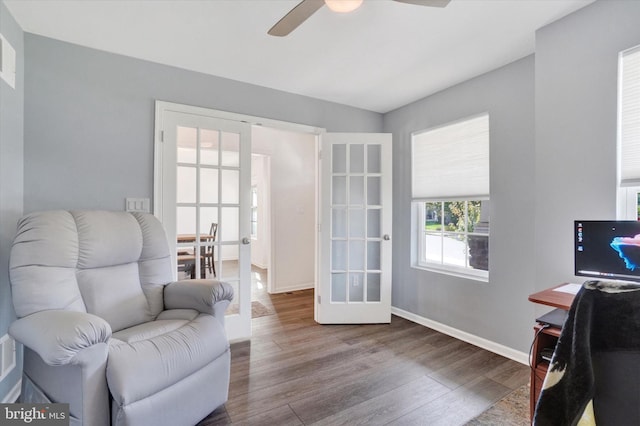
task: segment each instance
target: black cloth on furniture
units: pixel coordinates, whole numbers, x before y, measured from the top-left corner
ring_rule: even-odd
[[[613,425],[640,425],[640,381],[628,378],[640,378],[640,285],[635,283],[608,281],[586,281],[576,295],[561,333],[535,410],[533,422],[534,426]]]

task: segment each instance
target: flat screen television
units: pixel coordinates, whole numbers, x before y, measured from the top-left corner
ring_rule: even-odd
[[[577,220],[574,227],[575,249],[575,275],[605,279],[636,281],[640,281],[640,221],[605,221]]]

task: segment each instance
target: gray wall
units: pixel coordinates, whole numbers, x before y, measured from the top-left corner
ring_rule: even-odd
[[[4,3],[0,2],[0,32],[16,51],[16,86],[14,90],[0,78],[0,336],[5,335],[11,322],[16,318],[11,300],[8,273],[8,262],[11,245],[16,229],[17,220],[22,216],[23,206],[23,148],[24,60],[23,32],[6,8]],[[21,348],[19,348],[17,367],[0,383],[0,401],[4,401],[7,395],[20,379],[22,365]]]
[[[565,282],[582,282],[573,273],[573,220],[578,219],[612,219],[616,217],[616,133],[618,52],[640,44],[640,1],[601,0],[539,30],[536,35],[536,57],[526,58],[385,115],[384,130],[394,132],[394,219],[393,302],[394,306],[524,352],[528,351],[532,336],[531,329],[535,316],[545,310],[526,301],[529,293]],[[485,110],[490,112],[491,140],[491,194],[490,281],[486,284],[410,268],[410,133]]]
[[[385,131],[393,133],[394,147],[393,192],[394,196],[393,303],[395,307],[525,352],[530,341],[533,309],[526,299],[534,287],[533,237],[534,201],[531,194],[534,183],[534,57],[530,56],[499,69],[468,81],[385,115]],[[487,111],[490,117],[491,218],[490,229],[490,283],[459,278],[410,267],[411,261],[411,133]]]
[[[535,195],[536,199],[535,284],[537,290],[564,281],[573,281],[573,241],[572,228],[574,219],[614,219],[616,215],[616,141],[618,52],[640,44],[640,1],[606,1],[597,2],[565,18],[539,30],[536,37],[536,180]]]
[[[153,197],[153,147],[154,103],[156,99],[234,112],[326,128],[330,131],[381,131],[382,116],[376,113],[265,88],[90,49],[31,34],[25,34],[25,158],[25,211],[61,208],[98,208],[123,210],[125,197]]]

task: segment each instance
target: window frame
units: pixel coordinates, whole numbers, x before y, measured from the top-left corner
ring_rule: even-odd
[[[467,225],[464,232],[446,232],[443,228],[440,239],[443,246],[447,235],[464,235],[466,257],[464,266],[444,264],[444,250],[439,263],[427,260],[426,253],[425,204],[431,202],[443,202],[441,216],[444,212],[444,203],[455,201],[481,201],[483,212],[481,216],[486,223],[490,223],[490,149],[491,121],[489,112],[487,111],[411,133],[411,167],[412,257],[411,266],[415,268],[485,282],[489,281],[490,253],[487,254],[488,270],[476,269],[469,265],[469,235],[482,235],[490,246],[490,229],[485,233],[469,233]],[[465,221],[468,221],[468,204],[465,204]],[[447,185],[438,184],[446,181]]]
[[[415,250],[415,258],[412,267],[433,272],[445,274],[478,281],[488,282],[489,276],[489,270],[476,269],[471,267],[468,262],[468,255],[465,261],[466,265],[463,267],[450,264],[432,262],[426,259],[426,242],[425,238],[427,234],[425,227],[425,207],[426,203],[442,203],[442,212],[444,209],[444,203],[452,201],[465,201],[465,228],[464,232],[458,231],[442,231],[440,236],[441,244],[444,244],[444,238],[448,235],[465,235],[465,250],[468,254],[469,248],[468,237],[475,235],[490,238],[490,231],[483,233],[469,232],[468,202],[473,201],[489,202],[489,197],[480,197],[470,199],[442,200],[416,200],[412,201],[414,217],[414,235],[416,239]],[[441,220],[444,221],[441,213]]]
[[[625,179],[622,158],[625,144],[627,143],[623,133],[623,120],[625,100],[625,95],[624,91],[625,87],[624,73],[625,69],[624,62],[627,57],[633,55],[635,60],[640,53],[640,45],[619,52],[618,63],[618,70],[619,74],[618,83],[618,120],[617,127],[618,169],[617,218],[620,220],[640,220],[640,201],[638,197],[640,193],[640,179],[636,178]],[[640,76],[638,76],[636,66],[634,74],[636,78],[631,85],[636,87],[636,96],[637,94],[637,85],[640,84]],[[637,96],[631,99],[635,101],[632,105],[636,106],[640,106],[640,100]]]

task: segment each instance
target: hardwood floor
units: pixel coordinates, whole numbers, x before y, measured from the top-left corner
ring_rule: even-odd
[[[375,325],[318,325],[313,319],[313,290],[273,295],[254,288],[254,298],[275,314],[253,318],[253,337],[250,341],[231,344],[231,378],[228,402],[201,422],[199,426],[236,424],[247,425],[447,425],[461,425],[485,410],[498,400],[528,381],[528,367],[393,315],[391,324]]]

